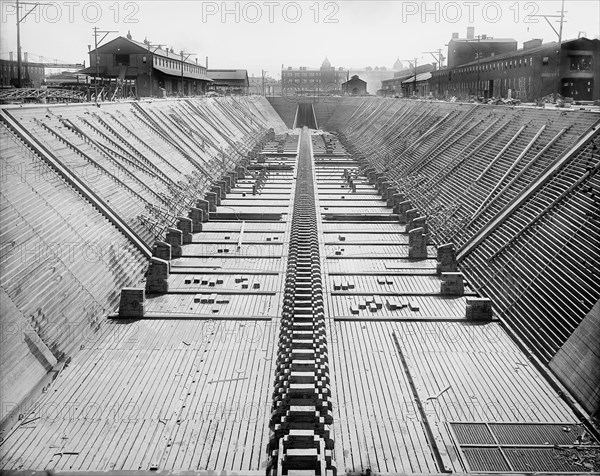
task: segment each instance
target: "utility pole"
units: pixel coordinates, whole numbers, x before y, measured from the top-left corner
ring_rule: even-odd
[[[475,51],[476,55],[477,65],[476,70],[477,68],[477,86],[476,93],[478,99],[480,95],[480,56],[481,58],[480,49],[480,41],[483,37],[481,35],[477,35],[477,49],[474,48],[469,40],[465,40],[468,45]],[[491,39],[493,38],[491,37],[485,37]]]
[[[16,16],[17,38],[17,88],[21,88],[22,84],[22,70],[21,53],[20,30],[20,26],[21,22],[39,6],[42,5],[52,5],[48,3],[35,3],[21,2],[18,0],[16,0]],[[20,5],[30,5],[33,7],[22,17],[20,17]]]
[[[153,84],[152,80],[153,62],[153,56],[156,51],[161,47],[165,45],[152,45],[149,40],[148,42],[147,40],[147,46],[148,48],[150,65],[149,70],[150,92],[150,97],[153,97]],[[151,52],[150,51],[151,46],[152,47],[156,48]]]
[[[566,12],[564,9],[564,0],[561,0],[561,9],[559,15],[530,15],[533,17],[543,17],[558,37],[558,44],[556,61],[555,76],[553,97],[555,104],[557,100],[559,78],[560,70],[560,56],[562,44],[563,25],[565,22],[564,17]],[[560,25],[559,27],[559,31],[557,31],[548,18],[559,18]]]
[[[118,33],[118,31],[101,30],[97,27],[93,27],[94,34],[95,56],[95,67],[96,71],[94,85],[95,95],[95,99],[96,105],[98,102],[98,88],[97,83],[99,75],[99,62],[100,58],[97,51],[98,47],[106,37],[111,33]],[[104,36],[98,41],[98,35],[104,32]]]
[[[438,97],[441,95],[440,88],[441,75],[440,75],[439,71],[442,67],[443,58],[442,53],[442,49],[439,49],[436,51],[423,52],[423,54],[430,54],[438,64],[437,85],[437,93]],[[435,54],[437,54],[437,59],[435,55]]]
[[[404,59],[400,61],[405,61],[411,64],[414,62],[414,73],[413,90],[413,94],[416,95],[417,72],[417,63],[418,59],[416,58],[412,59]]]
[[[185,61],[191,56],[196,56],[196,54],[192,53],[186,53],[182,50],[180,51],[181,59],[181,95],[183,98],[184,94],[184,69]],[[184,55],[186,55],[185,59]]]

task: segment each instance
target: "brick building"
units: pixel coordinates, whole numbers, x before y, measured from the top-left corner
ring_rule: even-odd
[[[349,95],[367,95],[367,84],[365,80],[360,79],[358,75],[353,75],[350,80],[346,81],[347,82],[342,83],[342,93]]]
[[[432,72],[430,83],[430,90],[435,96],[448,98],[454,96],[462,100],[477,96],[485,98],[496,97],[506,98],[510,97],[529,102],[554,93],[556,83],[558,93],[565,97],[571,97],[577,101],[600,100],[600,40],[594,39],[580,38],[563,42],[560,48],[556,42],[541,44],[541,40],[535,40],[524,43],[524,48],[512,52],[485,58],[455,67],[450,67]],[[558,70],[558,83],[555,77]]]
[[[475,37],[474,32],[474,27],[467,27],[467,38],[459,38],[458,33],[453,33],[452,37],[448,45],[448,50],[447,63],[449,68],[473,62],[474,61],[516,51],[517,49],[517,40],[506,38],[493,38],[482,35]]]
[[[24,87],[39,88],[44,81],[45,73],[45,66],[40,63],[30,63],[24,60],[21,64],[21,86]],[[17,86],[18,80],[17,61],[11,60],[0,59],[0,87],[13,87]]]
[[[326,57],[319,69],[313,69],[305,67],[294,69],[292,67],[282,70],[282,86],[284,95],[292,95],[296,94],[305,95],[320,95],[337,94],[341,93],[341,84],[349,79],[349,71],[341,67],[335,69]]]

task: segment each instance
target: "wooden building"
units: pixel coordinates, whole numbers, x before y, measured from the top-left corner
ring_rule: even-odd
[[[186,60],[183,54],[153,46],[148,42],[140,42],[133,40],[128,33],[127,37],[119,37],[89,52],[90,58],[90,66],[81,71],[97,79],[102,86],[111,89],[127,86],[133,88],[133,94],[137,97],[183,95],[187,96],[201,94],[208,89],[208,84],[213,81],[206,75],[206,68],[195,61]]]
[[[207,75],[212,81],[209,89],[229,94],[246,94],[250,85],[247,70],[243,69],[207,69]]]

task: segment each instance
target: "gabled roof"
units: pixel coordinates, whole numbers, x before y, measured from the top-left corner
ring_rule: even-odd
[[[245,86],[249,86],[249,81],[248,77],[247,70],[243,69],[208,69],[207,72],[207,76],[209,77],[217,83],[221,83],[229,81],[233,81],[238,82],[243,81]]]
[[[181,61],[181,54],[173,52],[171,53],[164,49],[152,46],[145,43],[141,42],[121,36],[120,36],[98,47],[98,51],[101,52],[106,49],[110,44],[120,41],[128,42],[131,46],[139,48],[141,52],[149,52],[153,55],[162,57],[177,61]],[[203,65],[198,65],[195,61],[184,60],[184,63],[195,66],[204,67]],[[90,54],[96,51],[96,49],[92,49]]]

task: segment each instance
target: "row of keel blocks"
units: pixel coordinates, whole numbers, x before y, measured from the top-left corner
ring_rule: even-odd
[[[327,344],[320,257],[317,227],[318,222],[312,173],[312,159],[304,150],[298,161],[296,189],[292,219],[278,348],[270,425],[271,434],[267,449],[270,457],[267,475],[308,474],[335,475],[335,467],[332,456],[333,442],[330,426],[333,422],[333,411],[328,364]]]

